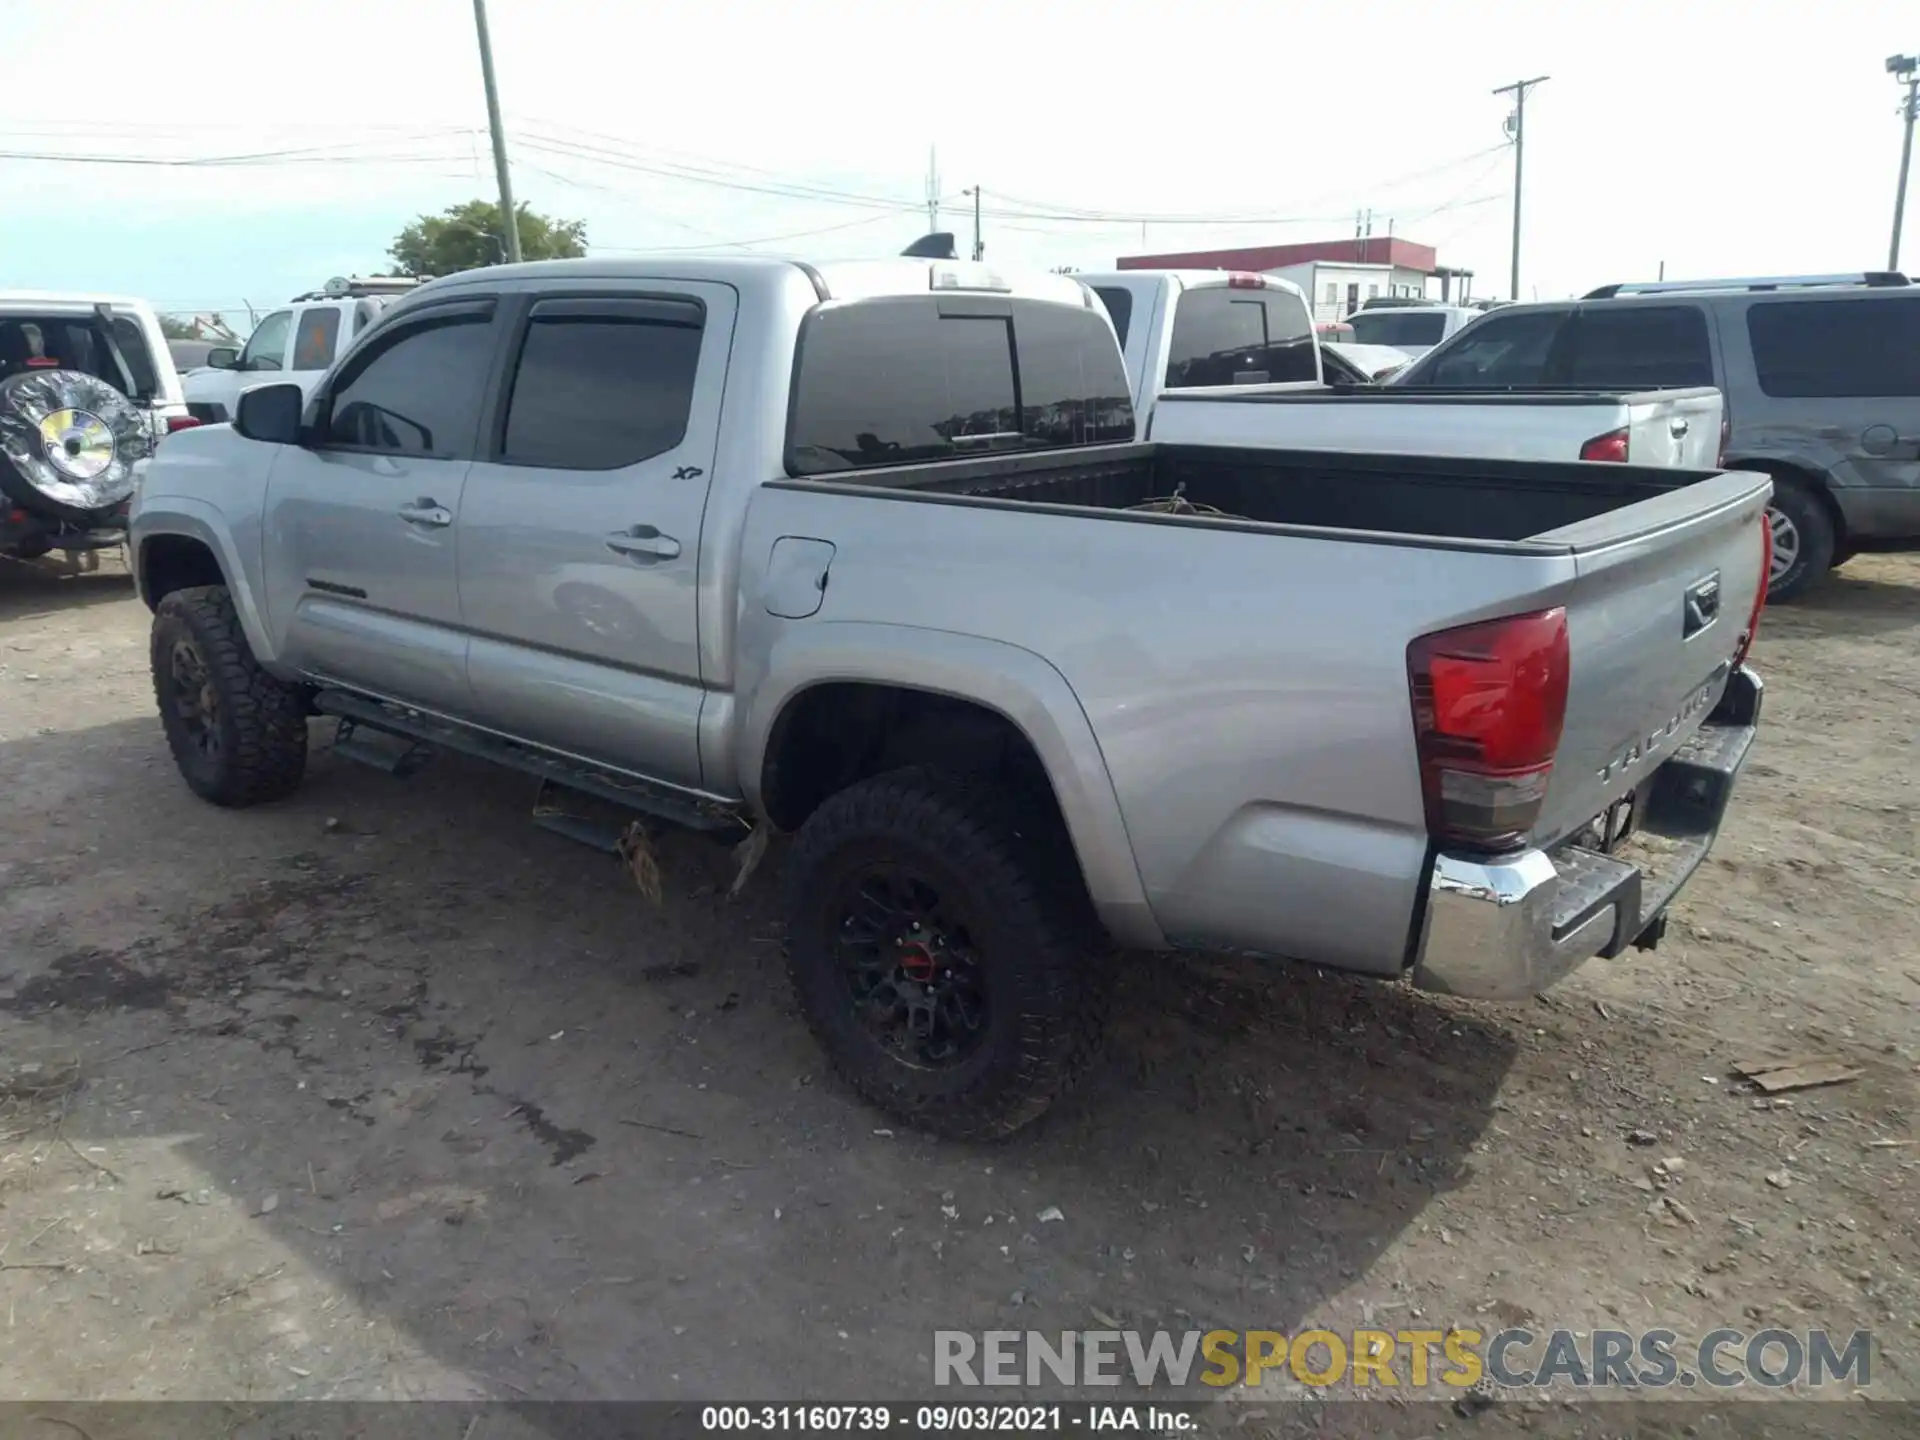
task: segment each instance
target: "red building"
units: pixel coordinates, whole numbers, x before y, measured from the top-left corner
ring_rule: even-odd
[[[1438,269],[1436,249],[1392,236],[1369,236],[1330,241],[1119,258],[1118,269],[1223,269],[1253,271],[1271,271],[1311,262],[1380,265],[1425,276],[1434,275]]]

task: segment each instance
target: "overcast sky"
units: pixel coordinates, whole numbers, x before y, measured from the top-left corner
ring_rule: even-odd
[[[541,211],[586,220],[592,248],[612,254],[722,245],[823,258],[893,252],[923,232],[928,149],[937,146],[947,228],[971,231],[970,185],[983,187],[987,254],[995,263],[1108,267],[1119,254],[1350,236],[1356,209],[1478,272],[1475,294],[1507,294],[1512,170],[1495,85],[1546,73],[1529,101],[1522,297],[1564,295],[1615,279],[1669,277],[1861,269],[1885,264],[1899,154],[1898,90],[1884,57],[1920,47],[1920,8],[1878,0],[1775,0],[1771,5],[1575,0],[1269,4],[974,0],[941,4],[711,0],[698,7],[640,6],[627,0],[489,0],[517,196]],[[470,0],[0,0],[0,285],[136,293],[169,310],[274,304],[335,274],[384,267],[391,238],[413,216],[494,190]],[[284,152],[280,161],[184,166],[42,161],[22,154],[187,160]],[[1920,234],[1902,257],[1920,271]]]

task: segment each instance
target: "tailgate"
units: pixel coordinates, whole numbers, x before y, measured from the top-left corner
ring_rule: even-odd
[[[1562,739],[1534,840],[1549,845],[1581,827],[1638,786],[1696,730],[1719,699],[1764,580],[1764,510],[1772,489],[1768,476],[1732,471],[1534,538],[1575,547],[1577,576],[1566,598],[1570,653],[1570,681]]]
[[[1635,464],[1701,470],[1718,469],[1722,435],[1723,400],[1719,390],[1707,387],[1636,393],[1625,397],[1629,418],[1629,462]]]

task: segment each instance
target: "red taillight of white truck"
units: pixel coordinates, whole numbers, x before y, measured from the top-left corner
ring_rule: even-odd
[[[1746,628],[1742,634],[1732,659],[1732,665],[1736,670],[1745,661],[1752,645],[1765,604],[1770,583],[1773,549],[1770,512],[1763,511],[1759,519],[1762,538],[1762,551],[1758,589],[1751,608]]]
[[[1408,647],[1408,668],[1427,827],[1439,844],[1490,850],[1519,846],[1537,822],[1562,734],[1570,675],[1570,651],[1565,609],[1555,609],[1448,629],[1418,638]]]
[[[1625,463],[1629,460],[1629,429],[1622,428],[1591,438],[1583,444],[1579,453],[1579,460],[1592,462]]]

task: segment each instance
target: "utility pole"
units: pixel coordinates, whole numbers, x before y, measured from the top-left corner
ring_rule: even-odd
[[[984,248],[982,237],[981,212],[981,189],[977,185],[964,190],[963,194],[971,196],[973,200],[973,238],[972,259],[977,262],[983,260]]]
[[[487,20],[485,0],[473,0],[476,28],[499,193],[507,257],[509,263],[519,263],[522,258],[515,203],[513,198]]]
[[[926,199],[928,219],[928,233],[939,231],[940,187],[937,163],[937,149],[930,147],[928,172],[926,182]]]
[[[1545,75],[1520,81],[1491,91],[1495,95],[1513,94],[1516,106],[1506,122],[1507,133],[1513,138],[1515,158],[1510,287],[1511,298],[1517,303],[1520,298],[1520,272],[1524,128],[1524,105],[1529,90],[1551,78]]]
[[[1920,56],[1897,55],[1887,58],[1885,69],[1907,88],[1902,107],[1904,135],[1892,229],[1888,266],[1889,270],[1898,271],[1904,213],[1916,115],[1920,106]]]

